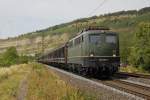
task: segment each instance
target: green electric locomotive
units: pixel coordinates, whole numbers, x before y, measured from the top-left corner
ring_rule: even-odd
[[[78,73],[82,75],[102,76],[110,76],[116,72],[117,72],[120,64],[119,49],[119,38],[117,33],[111,31],[107,28],[101,27],[89,27],[81,32],[80,34],[66,43],[66,44],[59,48],[55,50],[54,51],[42,56],[39,60],[41,62],[63,68],[70,71]]]

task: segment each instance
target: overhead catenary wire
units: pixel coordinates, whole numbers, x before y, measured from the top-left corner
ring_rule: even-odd
[[[91,16],[94,12],[95,14],[95,10],[96,11],[105,4],[108,0],[103,0],[99,5],[88,14],[88,16]]]
[[[93,14],[99,9],[107,2],[105,1],[109,1],[107,0],[103,0],[97,7],[90,12],[87,16],[92,16],[92,14]],[[89,22],[87,21],[86,25],[89,26]]]
[[[95,14],[95,10],[96,11],[105,4],[108,0],[102,0],[104,1],[100,2],[100,4],[90,12],[87,16],[91,16],[94,12]],[[65,0],[71,5],[72,5],[72,1],[70,0]]]

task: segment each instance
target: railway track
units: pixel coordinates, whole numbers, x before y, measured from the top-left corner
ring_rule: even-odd
[[[85,77],[85,78],[90,80],[93,81],[97,82],[97,83],[105,85],[116,89],[130,94],[143,98],[147,100],[150,100],[150,87],[134,83],[132,83],[130,82],[117,79],[103,80],[92,78]],[[77,76],[79,77],[78,74]]]
[[[50,67],[51,69],[56,70],[60,72],[69,76],[71,76],[75,78],[76,79],[78,79],[84,81],[88,83],[91,83],[93,85],[104,88],[111,91],[117,91],[115,92],[123,94],[132,98],[135,98],[139,100],[143,98],[143,99],[150,100],[150,87],[134,83],[129,82],[127,81],[116,79],[105,80],[101,80],[96,78],[92,78],[82,77],[80,76],[66,71],[52,67]]]
[[[121,72],[119,72],[115,74],[115,76],[126,77],[132,77],[141,78],[150,79],[150,75],[139,74],[133,73]]]
[[[115,88],[128,93],[141,97],[145,99],[150,100],[150,87],[145,86],[137,84],[132,83],[125,81],[113,79],[114,80],[104,80],[106,81],[99,80],[95,79],[97,80],[94,79],[94,81],[96,81],[104,84],[105,85]]]

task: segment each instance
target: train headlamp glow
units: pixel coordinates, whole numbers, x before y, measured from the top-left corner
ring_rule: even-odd
[[[116,57],[116,54],[113,54],[113,57]]]
[[[116,57],[116,50],[113,50],[113,57]]]
[[[90,57],[93,57],[94,55],[95,54],[90,54]]]

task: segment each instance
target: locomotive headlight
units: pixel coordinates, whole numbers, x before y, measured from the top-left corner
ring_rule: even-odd
[[[113,54],[113,57],[116,57],[116,54]]]
[[[116,57],[116,50],[113,50],[113,57]]]
[[[91,57],[93,57],[95,55],[91,53],[90,56]]]

